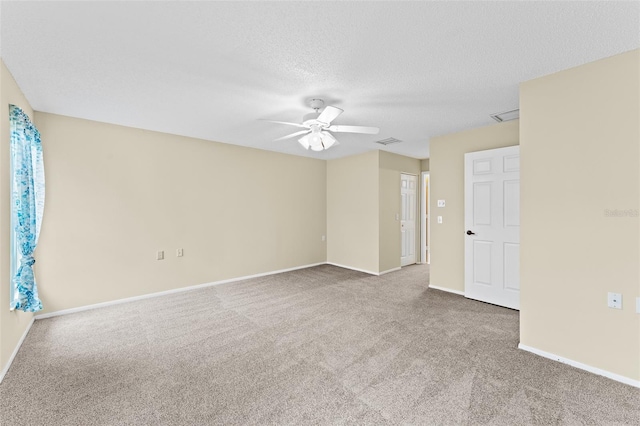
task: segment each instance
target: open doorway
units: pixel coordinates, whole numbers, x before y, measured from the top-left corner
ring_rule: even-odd
[[[424,263],[430,264],[429,235],[430,237],[429,214],[429,195],[430,191],[429,176],[430,178],[429,172],[422,172],[421,179],[421,186],[422,196],[420,197],[422,202],[421,209],[421,262]]]

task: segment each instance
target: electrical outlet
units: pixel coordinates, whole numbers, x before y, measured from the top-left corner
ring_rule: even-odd
[[[622,295],[619,293],[608,292],[608,307],[618,309],[622,309]]]
[[[181,257],[185,254],[184,253],[182,248],[178,248],[176,251],[176,255],[177,257]]]
[[[437,207],[445,207],[445,200],[437,200]]]
[[[164,251],[158,251],[157,254],[157,260],[163,260],[164,258]]]

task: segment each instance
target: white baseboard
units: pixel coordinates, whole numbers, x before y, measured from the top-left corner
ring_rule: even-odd
[[[268,272],[245,276],[196,285],[136,296],[105,302],[57,311],[36,315],[34,319],[39,320],[64,315],[90,310],[110,306],[151,298],[163,296],[171,294],[185,292],[244,280],[282,273],[302,269],[313,267],[326,264],[324,262],[311,264]]]
[[[331,262],[326,262],[326,264],[346,269],[348,269],[360,272],[366,273],[371,275],[380,276],[389,273],[397,271],[401,269],[401,267],[392,268],[381,272],[375,272],[363,269],[353,267],[335,263]]]
[[[272,275],[302,269],[328,264],[342,268],[349,269],[374,275],[381,275],[401,269],[399,267],[378,273],[370,271],[329,262],[320,262],[316,263],[251,275],[244,276],[223,280],[168,290],[104,302],[67,309],[36,315],[34,319],[38,320],[90,310],[105,307],[126,303],[183,292],[240,281],[244,280]]]
[[[12,363],[20,348],[31,328],[35,320],[35,317],[32,317],[30,321],[23,334],[19,340],[4,369],[0,373],[0,382],[1,384]]]
[[[383,271],[377,274],[378,275],[382,275],[393,272],[401,270],[401,267],[398,267]]]
[[[638,388],[640,388],[640,381],[636,380],[594,367],[569,359],[519,343],[518,347],[519,349],[530,352],[537,355],[572,366],[573,367],[584,370],[597,375],[603,376],[616,381]]]
[[[352,270],[369,274],[374,275],[379,275],[379,273],[363,269],[353,267],[335,263],[331,262],[326,262],[326,264],[334,266]]]
[[[462,291],[455,290],[447,288],[434,285],[430,284],[429,287],[430,288],[438,290],[455,294],[463,296],[466,294]]]

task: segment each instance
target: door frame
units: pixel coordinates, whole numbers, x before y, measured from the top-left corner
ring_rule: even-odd
[[[421,259],[421,263],[426,264],[430,264],[430,252],[429,248],[430,232],[430,222],[427,216],[427,207],[429,204],[429,198],[424,196],[425,192],[425,180],[426,182],[426,188],[430,198],[430,171],[423,171],[421,174],[421,191],[420,195],[421,203],[421,210],[420,214],[421,220],[420,227],[421,225],[421,242],[420,247]]]

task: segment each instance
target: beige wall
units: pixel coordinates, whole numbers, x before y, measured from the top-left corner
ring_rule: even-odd
[[[374,273],[386,272],[400,266],[401,249],[400,244],[400,221],[395,218],[400,212],[400,172],[420,175],[420,160],[382,151],[372,151],[368,153],[327,161],[327,202],[328,262]],[[416,240],[416,253],[419,253],[419,238]],[[419,237],[419,221],[417,221],[417,236]],[[420,213],[418,202],[416,214]]]
[[[416,175],[419,189],[421,165],[420,160],[383,151],[379,151],[379,234],[380,238],[379,249],[379,272],[383,272],[400,267],[401,247],[400,221],[396,219],[396,215],[401,213],[400,174],[404,173]],[[416,195],[416,261],[420,263],[420,222],[419,218],[420,200],[420,190],[418,189]]]
[[[379,158],[378,151],[371,151],[363,154],[327,161],[327,261],[333,263],[374,273],[379,272]]]
[[[21,108],[28,115],[33,119],[33,110],[3,62],[0,59],[0,197],[0,372],[4,371],[10,358],[33,316],[33,314],[9,310],[10,274],[10,172],[10,156],[9,104],[13,104]],[[35,252],[37,262],[34,268],[37,274],[39,268],[39,252]]]
[[[428,158],[426,159],[420,160],[420,165],[421,171],[429,171],[430,169],[430,159]]]
[[[432,138],[430,144],[430,258],[431,264],[430,281],[432,285],[446,288],[457,291],[464,291],[464,153],[517,145],[519,140],[519,122],[516,120],[448,135]],[[447,204],[444,208],[437,208],[437,199],[444,199]],[[443,216],[443,224],[437,224],[437,216]]]
[[[640,380],[640,315],[635,313],[635,298],[640,296],[638,217],[606,217],[605,210],[639,209],[640,85],[640,51],[636,50],[524,83],[520,90],[521,120],[521,343],[560,356],[636,380]],[[607,292],[623,293],[623,310],[607,308]]]
[[[47,185],[47,200],[38,252],[38,276],[45,312],[54,311],[209,282],[322,262],[326,261],[326,243],[320,240],[326,233],[326,161],[306,158],[37,112],[35,119],[43,139]],[[165,260],[156,260],[157,250],[165,250]],[[184,257],[176,257],[176,248],[184,248]]]

